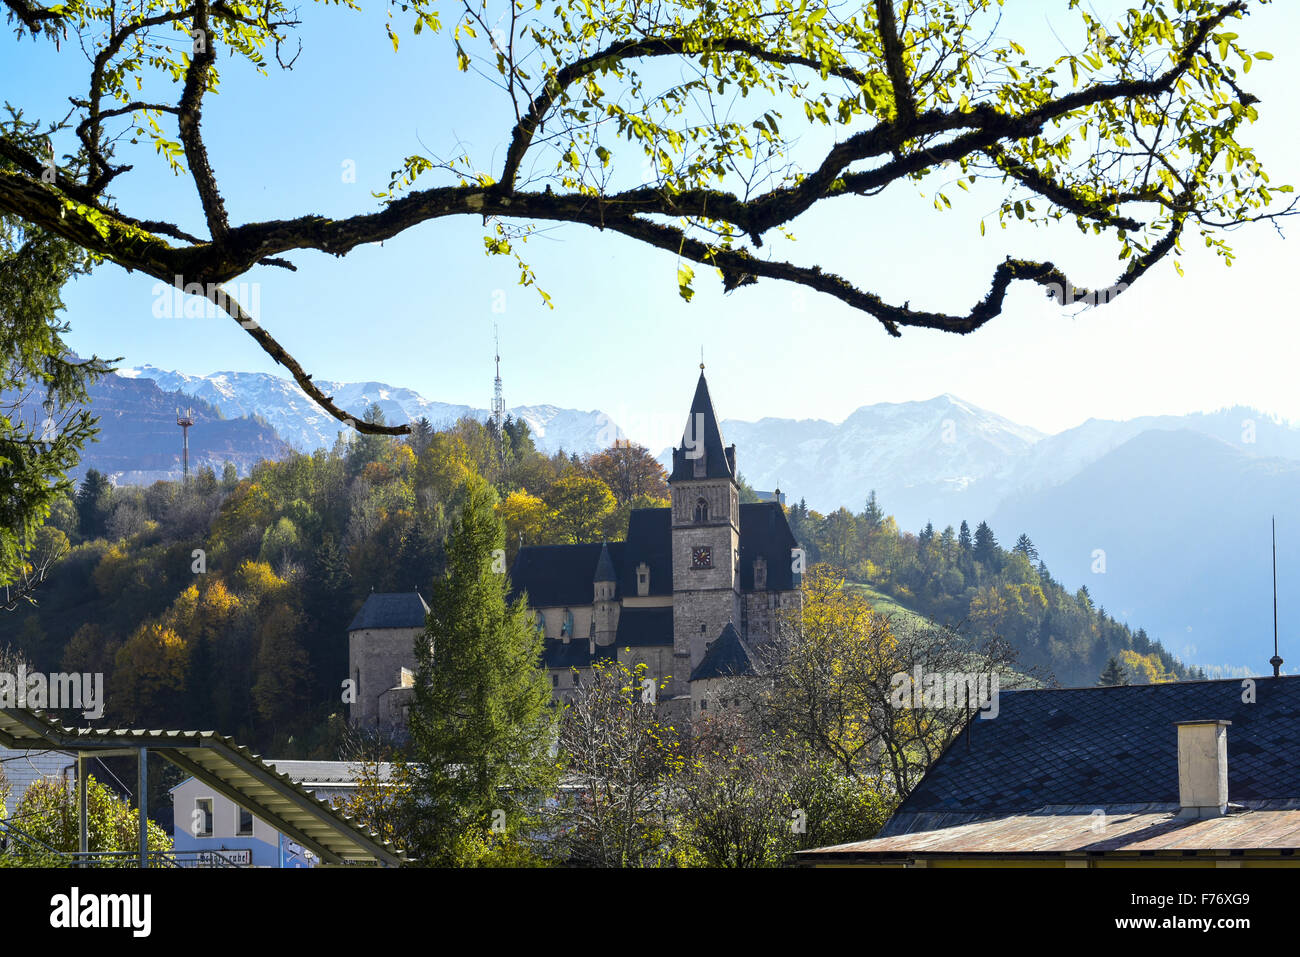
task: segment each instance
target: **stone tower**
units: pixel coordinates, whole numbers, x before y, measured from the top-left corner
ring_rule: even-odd
[[[603,544],[593,581],[593,610],[591,632],[591,636],[596,645],[607,646],[615,641],[618,623],[619,603],[616,598],[617,574],[607,544]]]
[[[702,367],[681,446],[674,450],[669,483],[672,503],[671,540],[673,595],[673,679],[669,690],[672,695],[689,694],[688,681],[692,669],[699,664],[709,643],[718,638],[728,623],[740,623],[741,600],[739,566],[739,489],[736,481],[735,446],[725,447]]]

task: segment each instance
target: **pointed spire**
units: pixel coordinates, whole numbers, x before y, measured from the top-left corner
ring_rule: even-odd
[[[607,543],[603,543],[602,548],[595,571],[593,582],[600,582],[617,581],[617,574],[608,549]]]
[[[673,467],[670,481],[686,480],[696,478],[735,478],[734,447],[725,447],[701,362],[701,370],[681,444],[673,453]]]

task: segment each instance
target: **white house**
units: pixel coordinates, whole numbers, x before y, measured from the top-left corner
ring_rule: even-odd
[[[312,867],[318,862],[315,857],[229,798],[192,776],[171,789],[174,813],[173,842],[176,851],[217,851],[237,865],[261,867]],[[327,761],[271,760],[268,764],[306,790],[328,803],[356,792],[362,768],[355,762]],[[391,772],[391,765],[380,764],[381,779],[387,779]]]

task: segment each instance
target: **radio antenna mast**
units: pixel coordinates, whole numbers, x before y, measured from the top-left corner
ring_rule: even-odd
[[[500,374],[499,333],[498,327],[494,324],[495,361],[496,369],[492,407],[492,418],[495,424],[496,436],[498,444],[499,463],[504,467],[504,439],[503,424],[505,408],[504,403],[502,381]]]
[[[1272,554],[1273,576],[1273,610],[1274,632],[1274,656],[1270,659],[1270,663],[1273,667],[1274,677],[1280,677],[1280,668],[1284,660],[1279,656],[1278,647],[1277,584],[1276,557],[1276,518],[1272,516]]]
[[[189,477],[188,448],[188,429],[194,424],[193,409],[188,408],[182,413],[178,406],[177,411],[177,425],[181,427],[183,432],[183,481],[188,481]]]

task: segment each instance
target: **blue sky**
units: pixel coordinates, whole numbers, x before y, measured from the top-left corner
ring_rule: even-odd
[[[319,379],[383,381],[416,389],[431,399],[487,406],[492,392],[492,324],[500,324],[507,405],[539,403],[608,411],[635,437],[658,449],[679,434],[702,349],[721,416],[841,419],[863,403],[925,399],[947,391],[1043,431],[1058,431],[1093,417],[1118,418],[1245,405],[1300,420],[1300,390],[1293,385],[1300,343],[1294,295],[1295,245],[1267,225],[1248,226],[1232,237],[1239,259],[1232,268],[1194,248],[1183,258],[1184,278],[1168,260],[1112,305],[1067,317],[1027,286],[1016,289],[1003,316],[966,338],[916,330],[892,340],[875,321],[828,298],[767,281],[724,296],[711,271],[697,269],[696,295],[689,305],[677,297],[675,256],[575,225],[549,229],[523,248],[556,307],[546,310],[534,290],[519,288],[511,260],[484,256],[481,221],[445,218],[339,260],[317,253],[296,253],[297,274],[263,267],[243,278],[260,283],[260,321]],[[383,31],[383,15],[304,5],[303,50],[293,70],[264,77],[223,58],[223,90],[205,104],[204,131],[233,222],[312,214],[340,216],[374,208],[391,171],[409,152],[470,153],[483,168],[497,170],[513,114],[504,95],[479,77],[456,71],[449,34],[415,37],[404,27],[398,54]],[[1088,283],[1110,284],[1120,270],[1109,238],[1081,242],[1076,228],[998,230],[993,216],[981,240],[978,219],[995,211],[1002,190],[950,191],[956,209],[940,215],[911,184],[896,184],[880,197],[837,200],[796,220],[790,256],[836,270],[893,302],[964,312],[984,294],[993,266],[1007,254],[1053,259]],[[153,314],[155,280],[108,265],[66,291],[73,348],[195,374],[229,370],[281,372],[229,319],[158,319]],[[1278,59],[1256,62],[1246,85],[1264,101],[1247,141],[1257,147],[1274,184],[1297,183],[1295,57],[1279,40],[1296,36],[1300,12],[1292,2],[1259,9],[1236,29],[1247,48],[1271,50]],[[83,93],[88,71],[79,53],[62,55],[9,35],[2,42],[5,98],[43,119],[66,111],[67,96]],[[192,185],[142,149],[116,191],[125,210],[202,231]],[[1053,31],[1068,39],[1074,22],[1064,4],[1012,0],[1000,31],[1051,58],[1062,52]],[[356,162],[356,183],[342,181],[346,161]]]

